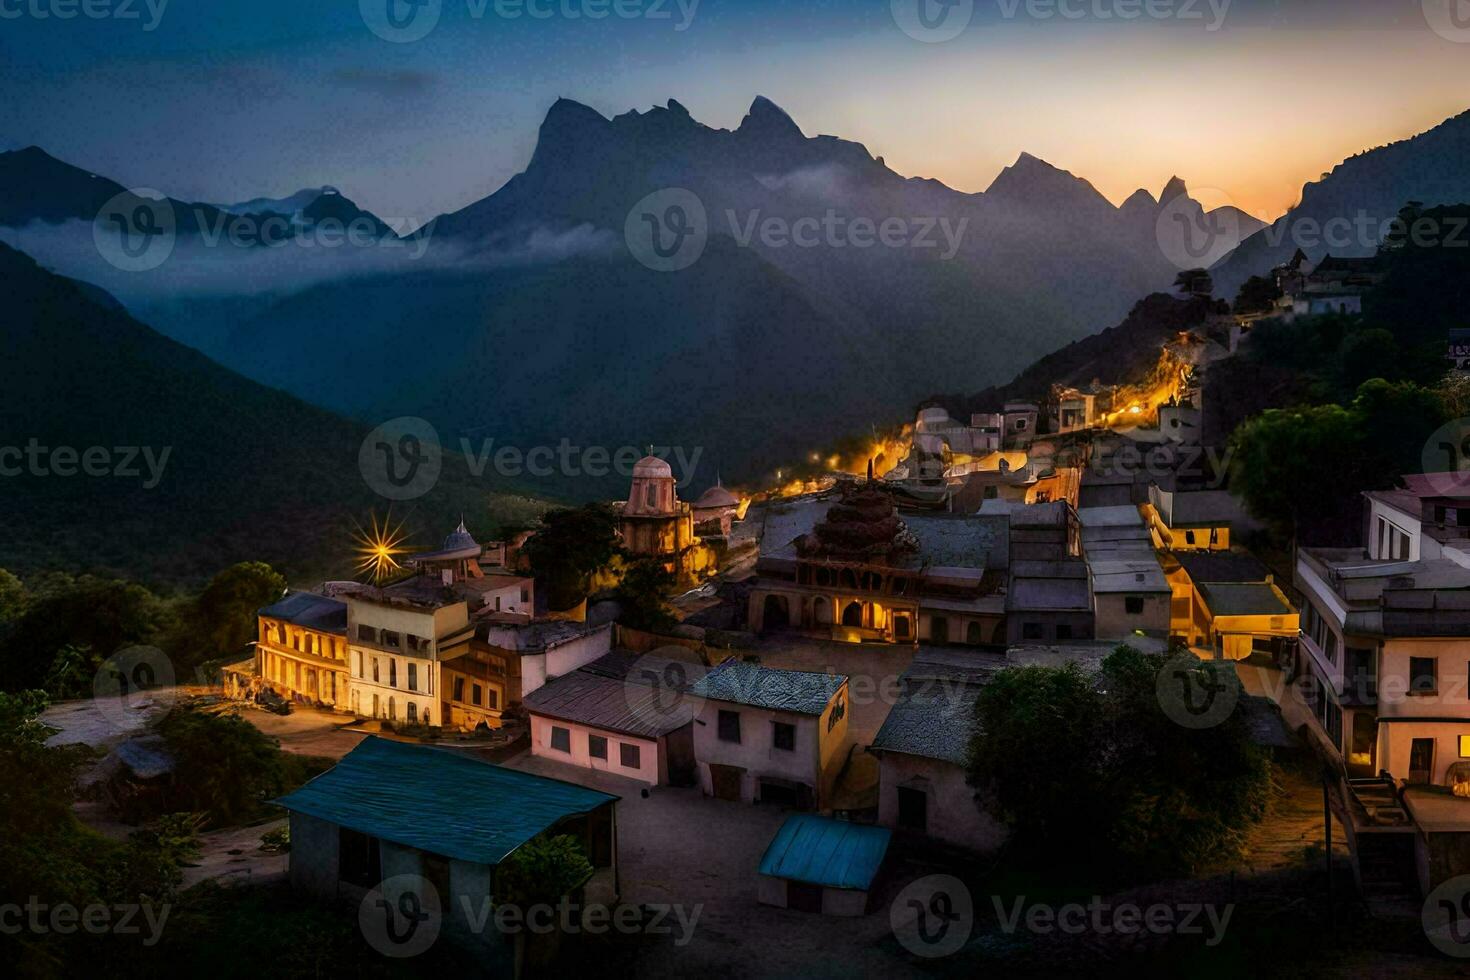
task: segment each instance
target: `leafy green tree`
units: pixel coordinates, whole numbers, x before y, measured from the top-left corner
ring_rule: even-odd
[[[285,593],[287,582],[270,565],[260,562],[241,562],[215,575],[194,602],[192,610],[192,641],[198,645],[196,655],[188,659],[196,663],[236,654],[255,637],[257,629],[257,610],[276,601]]]
[[[27,596],[25,586],[19,578],[7,570],[0,568],[0,631],[18,619],[23,611]]]
[[[163,737],[180,776],[175,783],[175,795],[167,802],[171,809],[202,813],[210,826],[228,826],[258,816],[267,800],[288,791],[302,780],[294,759],[283,756],[277,742],[237,715],[211,713],[179,707],[160,720],[156,729]]]
[[[544,515],[541,528],[528,541],[525,548],[534,577],[547,588],[548,602],[553,609],[569,609],[587,596],[592,575],[606,567],[620,553],[617,517],[605,504],[590,504],[579,508],[550,511]]]
[[[579,840],[571,835],[542,836],[530,840],[517,849],[496,868],[495,881],[496,902],[524,908],[536,904],[555,904],[565,895],[582,886],[592,875],[594,871]]]
[[[1271,766],[1238,712],[1213,728],[1187,729],[1170,720],[1157,696],[1157,681],[1168,659],[1121,646],[1104,660],[1096,677],[1085,675],[1077,666],[1008,668],[996,675],[980,694],[975,706],[977,726],[970,750],[969,777],[982,791],[987,806],[1012,829],[1012,842],[1027,858],[1070,869],[1084,868],[1120,879],[1185,874],[1240,853],[1250,826],[1264,817],[1269,797]]]
[[[1234,312],[1238,314],[1263,313],[1273,309],[1277,300],[1281,298],[1282,292],[1273,277],[1251,276],[1239,289],[1233,305]]]
[[[675,588],[676,578],[657,559],[644,558],[631,563],[627,568],[618,589],[618,598],[622,607],[620,621],[632,628],[654,632],[665,632],[677,622],[663,600]]]

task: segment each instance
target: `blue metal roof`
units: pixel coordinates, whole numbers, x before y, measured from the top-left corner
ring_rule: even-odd
[[[347,624],[347,605],[342,601],[308,592],[293,592],[277,602],[259,610],[259,615],[270,618],[283,620],[302,627],[323,632],[331,632],[345,635]]]
[[[836,888],[866,890],[872,884],[886,853],[892,833],[886,828],[855,824],[810,814],[795,814],[787,819],[765,852],[759,868],[761,874]]]
[[[369,835],[446,857],[481,864],[495,865],[524,843],[568,817],[584,814],[620,798],[581,786],[483,762],[452,751],[369,737],[331,769],[275,802],[285,808]]]
[[[774,710],[779,710],[811,715],[821,715],[832,698],[848,679],[843,675],[777,669],[733,659],[729,659],[713,669],[691,687],[691,693],[695,696]]]

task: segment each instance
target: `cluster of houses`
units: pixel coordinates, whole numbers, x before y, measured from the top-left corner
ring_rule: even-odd
[[[966,779],[975,701],[998,670],[1028,664],[1095,666],[1122,642],[1153,653],[1186,648],[1199,657],[1272,672],[1286,728],[1301,727],[1344,772],[1339,814],[1368,852],[1379,835],[1394,855],[1407,849],[1425,888],[1470,865],[1470,741],[1470,493],[1454,474],[1405,477],[1405,489],[1364,494],[1364,549],[1299,548],[1289,584],[1241,545],[1258,527],[1216,473],[1199,470],[1200,372],[1239,344],[1238,324],[1218,336],[1187,338],[1164,361],[1183,366],[1167,397],[1150,404],[1148,429],[1114,425],[1127,410],[1091,391],[1058,390],[1049,406],[1017,403],[959,425],[940,408],[919,415],[910,456],[888,473],[751,504],[717,485],[693,504],[680,502],[669,465],[651,457],[640,462],[620,517],[623,545],[695,583],[724,568],[718,596],[669,638],[629,631],[595,607],[572,616],[537,607],[535,581],[515,571],[503,544],[479,545],[461,524],[435,551],[415,556],[413,575],[384,587],[335,582],[262,608],[255,657],[227,670],[227,686],[240,696],[263,691],[390,723],[398,738],[421,731],[522,728],[530,755],[563,775],[563,782],[400,741],[372,738],[326,775],[280,802],[292,813],[292,880],[318,894],[351,895],[405,869],[439,882],[444,896],[481,891],[499,863],[537,834],[570,832],[584,843],[596,873],[583,887],[616,897],[617,796],[583,787],[590,775],[620,777],[641,794],[684,786],[731,805],[774,805],[794,811],[754,867],[761,902],[828,914],[860,914],[894,835],[986,853],[1007,837]],[[842,651],[861,644],[870,653],[893,649],[897,684],[879,723],[858,729]],[[438,829],[404,817],[421,800],[465,800],[466,820]],[[776,668],[781,651],[816,643],[834,666],[822,672]],[[1330,259],[1302,277],[1309,286],[1338,271]],[[740,541],[756,556],[734,568],[726,558]]]

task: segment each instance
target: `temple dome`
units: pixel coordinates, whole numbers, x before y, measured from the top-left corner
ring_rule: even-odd
[[[444,552],[450,552],[471,549],[479,550],[480,546],[468,531],[463,521],[446,537],[440,550]]]
[[[718,483],[705,491],[697,500],[694,505],[696,509],[709,509],[737,507],[740,499]]]
[[[650,455],[640,460],[635,464],[632,474],[634,478],[673,478],[672,469],[669,463],[655,456]]]

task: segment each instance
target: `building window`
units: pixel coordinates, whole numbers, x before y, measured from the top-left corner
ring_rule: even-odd
[[[382,880],[379,843],[377,839],[342,826],[339,830],[339,879],[366,888],[376,887]]]
[[[382,634],[382,645],[397,648],[400,646],[400,635],[395,631],[385,630]]]
[[[569,729],[557,726],[553,726],[551,730],[550,745],[552,749],[566,753],[570,753],[570,733]]]
[[[357,677],[363,677],[363,666],[362,655],[360,651],[354,653],[354,670],[353,675]]]
[[[407,666],[407,686],[409,690],[414,691],[418,690],[417,679],[417,665],[410,662]]]
[[[377,638],[376,628],[364,625],[359,625],[357,632],[359,640],[376,643]]]
[[[736,711],[719,710],[717,730],[719,740],[736,743],[740,743],[741,739],[740,724],[740,713]]]
[[[486,691],[486,707],[497,710],[499,709],[498,690],[490,686]]]
[[[1470,735],[1461,735],[1459,738],[1459,754],[1461,758],[1470,758]]]
[[[776,749],[788,751],[794,751],[796,730],[794,725],[780,722],[774,722],[773,743]]]
[[[1144,611],[1144,598],[1137,596],[1127,596],[1125,599],[1125,612],[1129,615],[1142,615]]]
[[[417,723],[417,703],[410,701],[407,705],[407,722],[412,725]]]
[[[1194,530],[1185,530],[1185,540],[1187,544],[1192,546],[1196,544],[1196,538]]]
[[[588,734],[588,753],[591,758],[606,760],[608,759],[608,741],[605,737],[592,734]]]
[[[1433,695],[1437,693],[1436,666],[1437,662],[1435,658],[1410,657],[1410,684],[1409,695],[1414,696],[1420,696]]]
[[[455,677],[453,684],[453,692],[452,699],[456,701],[464,701],[464,693],[465,679],[462,677]]]
[[[372,667],[373,681],[376,683],[380,682],[380,667],[378,658],[374,657],[372,660]]]
[[[397,678],[396,659],[390,658],[388,662],[389,666],[389,686],[397,688]]]
[[[472,685],[472,703],[477,706],[482,705],[482,688],[480,684],[477,683]]]
[[[1044,628],[1043,624],[1035,622],[1025,622],[1022,626],[1022,638],[1028,640],[1039,640],[1044,639]]]
[[[624,768],[635,769],[641,769],[641,750],[639,746],[620,742],[620,763]]]
[[[1071,624],[1058,624],[1056,627],[1056,640],[1070,640],[1073,636],[1073,630]]]
[[[922,831],[927,830],[927,795],[921,790],[909,787],[897,787],[898,815],[898,826],[903,829]]]

